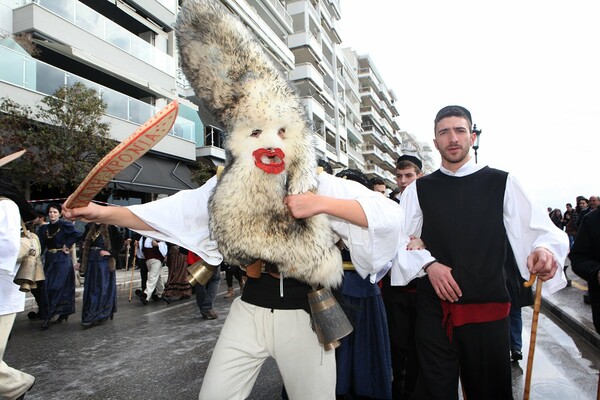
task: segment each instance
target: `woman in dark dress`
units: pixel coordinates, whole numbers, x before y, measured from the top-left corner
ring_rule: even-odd
[[[95,324],[112,318],[116,310],[116,260],[123,244],[123,239],[117,228],[112,225],[91,223],[86,226],[82,251],[80,274],[85,277],[81,322],[82,327],[87,328]]]
[[[40,306],[40,310],[42,322],[42,329],[47,329],[53,316],[58,314],[59,316],[55,323],[59,323],[67,320],[69,315],[75,313],[75,276],[71,251],[71,247],[80,239],[81,234],[76,231],[72,222],[61,220],[61,205],[52,202],[47,208],[47,214],[49,218],[49,224],[40,226],[39,235],[42,250],[45,254],[44,271],[46,279],[43,293],[40,294],[41,300],[47,307]]]

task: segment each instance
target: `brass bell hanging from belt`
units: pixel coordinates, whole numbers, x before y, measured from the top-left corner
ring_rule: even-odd
[[[330,289],[326,288],[320,288],[309,293],[308,297],[314,329],[316,333],[320,343],[322,343],[325,350],[332,350],[340,346],[339,340],[351,333],[353,328],[341,307],[333,295]]]
[[[198,284],[205,286],[214,274],[217,267],[205,263],[204,261],[200,260],[193,264],[188,267],[188,274],[187,279],[191,286]]]

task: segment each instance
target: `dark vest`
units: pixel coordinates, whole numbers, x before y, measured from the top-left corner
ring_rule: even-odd
[[[506,279],[503,268],[506,254],[505,229],[503,222],[503,203],[508,173],[485,167],[477,172],[463,177],[456,177],[445,175],[439,170],[416,181],[418,197],[423,214],[422,238],[427,248],[438,261],[452,268],[452,274],[464,294],[458,303],[509,302],[509,297],[506,286]],[[422,279],[418,289],[435,296],[429,279]]]
[[[144,257],[147,260],[152,259],[156,259],[164,262],[164,258],[157,245],[155,248],[154,246],[150,248],[143,247],[143,251]]]

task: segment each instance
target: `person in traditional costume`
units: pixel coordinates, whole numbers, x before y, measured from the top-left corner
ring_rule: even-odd
[[[79,273],[85,277],[81,321],[82,327],[88,328],[96,324],[112,318],[117,309],[116,266],[116,260],[123,244],[123,239],[117,227],[113,225],[91,223],[86,226],[82,248],[81,263]]]
[[[43,307],[38,302],[40,317],[43,321],[41,326],[43,330],[48,329],[51,319],[56,315],[60,315],[53,323],[60,323],[68,320],[68,316],[75,313],[75,274],[71,252],[72,246],[80,240],[82,234],[76,230],[72,222],[61,219],[61,205],[56,203],[51,203],[46,210],[49,219],[49,223],[40,227],[39,232],[40,243],[44,252],[44,271],[46,279],[43,291],[40,295],[40,301],[47,305]]]
[[[245,399],[249,396],[265,359],[275,358],[289,397],[293,399],[331,399],[335,397],[336,374],[335,351],[325,348],[311,322],[308,294],[321,287],[325,289],[337,287],[343,279],[341,254],[336,244],[340,239],[349,250],[354,267],[361,276],[374,282],[387,271],[388,262],[410,241],[402,232],[403,214],[397,204],[357,183],[317,172],[314,136],[300,99],[247,28],[217,1],[196,0],[183,2],[176,29],[182,66],[196,93],[226,128],[226,164],[221,175],[213,177],[198,189],[185,191],[150,203],[126,207],[102,207],[92,203],[84,207],[66,210],[67,217],[125,226],[157,239],[173,242],[199,255],[204,265],[216,267],[223,261],[246,267],[248,279],[242,296],[234,300],[208,366],[199,395],[200,399],[219,400]]]
[[[421,238],[427,247],[428,257],[416,270],[403,257],[415,256],[414,251],[399,255],[392,266],[391,285],[405,285],[417,276],[423,276],[418,285],[416,338],[420,369],[412,399],[434,400],[439,399],[458,399],[459,373],[466,399],[512,399],[509,330],[510,297],[507,290],[504,269],[507,253],[505,236],[511,245],[521,276],[527,281],[532,273],[545,282],[543,292],[551,293],[566,286],[566,280],[561,270],[568,251],[568,237],[556,227],[512,174],[475,163],[469,154],[476,137],[470,112],[462,106],[448,106],[441,109],[436,116],[434,126],[434,143],[442,158],[440,170],[414,181],[403,193],[400,203],[405,212],[405,230],[409,235]]]
[[[164,300],[174,301],[190,298],[192,293],[192,287],[187,280],[187,257],[188,251],[180,246],[170,243],[168,245],[167,261],[166,264],[168,268],[168,276],[163,295]]]
[[[17,313],[24,311],[26,293],[19,290],[19,286],[13,282],[21,263],[17,261],[19,256],[22,223],[30,221],[36,218],[36,214],[33,208],[26,200],[21,191],[17,189],[8,177],[0,169],[0,397],[10,399],[22,399],[27,391],[31,389],[35,382],[34,376],[7,365],[3,360],[8,341]],[[0,168],[24,153],[22,151],[7,156],[0,159]]]

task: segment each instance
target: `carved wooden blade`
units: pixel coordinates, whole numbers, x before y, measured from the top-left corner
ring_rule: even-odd
[[[90,172],[77,188],[69,197],[63,205],[67,208],[85,207],[95,196],[101,190],[108,184],[113,177],[137,160],[163,138],[170,130],[176,119],[178,108],[178,101],[173,101],[141,126],[130,136],[120,143],[101,160]]]

